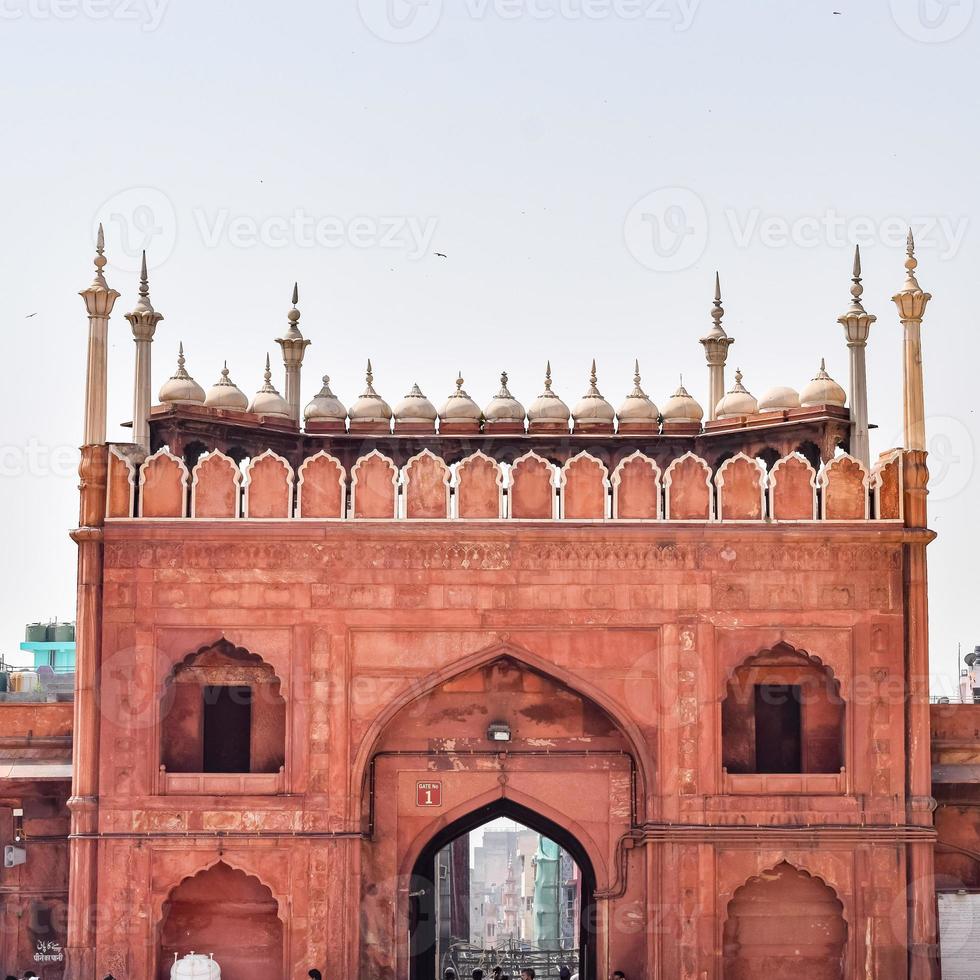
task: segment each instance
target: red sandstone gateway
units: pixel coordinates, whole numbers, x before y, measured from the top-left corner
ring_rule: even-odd
[[[183,357],[151,409],[149,347],[159,320],[145,284],[130,320],[138,349],[134,444],[105,444],[105,336],[116,293],[105,283],[101,242],[95,281],[84,293],[91,329],[79,544],[78,656],[68,952],[71,977],[168,978],[176,954],[212,954],[224,980],[324,977],[433,980],[448,962],[438,934],[436,854],[491,818],[507,816],[555,841],[575,862],[582,883],[572,966],[587,980],[621,969],[630,978],[923,978],[936,976],[926,628],[926,476],[918,333],[928,296],[918,286],[910,243],[906,284],[896,298],[906,335],[906,447],[869,460],[863,348],[873,317],[862,308],[859,265],[843,325],[852,357],[850,401],[823,368],[800,394],[783,386],[754,399],[739,376],[727,394],[720,291],[705,345],[712,394],[708,417],[683,386],[659,409],[643,391],[640,376],[618,413],[600,393],[595,365],[584,398],[569,411],[548,379],[527,412],[503,383],[482,411],[459,383],[439,413],[417,387],[392,411],[375,389],[370,364],[365,393],[348,411],[325,382],[300,419],[300,376],[306,346],[295,298],[284,337],[285,397],[266,379],[250,403],[225,371],[207,394],[188,374]]]

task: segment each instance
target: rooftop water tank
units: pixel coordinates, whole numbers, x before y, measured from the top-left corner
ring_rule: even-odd
[[[47,626],[42,623],[33,623],[28,625],[25,630],[25,642],[31,643],[46,642]]]
[[[47,631],[48,637],[48,642],[70,643],[75,641],[75,625],[72,623],[54,623],[49,626]]]
[[[171,980],[220,980],[221,974],[220,966],[210,957],[192,952],[178,961],[175,955],[175,962],[171,970]]]

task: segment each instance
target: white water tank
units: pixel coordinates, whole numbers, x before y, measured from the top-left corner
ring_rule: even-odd
[[[171,980],[220,980],[221,972],[219,965],[209,956],[198,954],[193,951],[178,961],[175,953],[175,962],[171,970]]]

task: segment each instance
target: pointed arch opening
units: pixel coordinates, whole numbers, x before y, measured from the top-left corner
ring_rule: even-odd
[[[567,966],[583,980],[596,980],[595,905],[596,874],[587,851],[577,838],[557,823],[513,800],[502,798],[472,810],[435,833],[416,859],[409,885],[410,980],[425,980],[442,976],[449,967],[461,978],[478,966],[489,976],[493,966],[502,965],[505,974],[517,976],[522,968],[533,967],[539,976],[557,975],[559,966]],[[474,845],[471,835],[502,820],[514,822],[513,840],[495,842],[496,856],[481,855],[476,847],[487,848],[485,832],[480,845]],[[481,871],[504,879],[500,882],[479,881],[473,873]],[[469,943],[452,933],[466,929]],[[466,905],[463,909],[461,892],[465,894]],[[530,927],[531,937],[521,935]],[[481,886],[477,894],[471,886]]]

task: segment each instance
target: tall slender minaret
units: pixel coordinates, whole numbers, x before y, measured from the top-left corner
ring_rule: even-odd
[[[850,453],[870,468],[870,452],[867,391],[866,348],[871,326],[877,320],[876,316],[866,312],[861,301],[864,288],[861,283],[861,263],[859,246],[855,246],[851,292],[852,301],[848,310],[837,319],[844,328],[850,357],[850,402],[851,426]]]
[[[906,277],[904,288],[893,297],[904,329],[904,437],[906,450],[926,451],[922,363],[920,326],[927,305],[932,296],[920,288],[915,275],[917,261],[914,255],[914,240],[910,229],[907,240],[907,257],[905,261]]]
[[[104,231],[100,223],[97,236],[97,254],[94,261],[96,271],[92,284],[80,293],[85,303],[89,319],[89,329],[86,374],[85,416],[83,445],[104,444],[106,439],[107,392],[107,345],[108,323],[114,304],[121,294],[108,286],[103,271],[107,261],[104,255]]]
[[[725,394],[725,368],[729,347],[734,343],[734,339],[728,336],[722,326],[722,320],[725,311],[722,305],[720,281],[720,276],[716,271],[715,292],[711,316],[714,322],[708,334],[700,340],[705,349],[709,375],[708,416],[709,420],[715,420],[717,406]]]
[[[125,315],[131,327],[136,348],[134,383],[133,442],[149,453],[150,447],[149,419],[151,404],[151,346],[158,323],[165,318],[153,309],[149,295],[146,255],[144,250],[142,258],[139,298],[133,311]]]
[[[291,418],[299,424],[301,416],[301,371],[306,348],[310,345],[311,341],[304,338],[298,327],[301,314],[297,307],[299,297],[298,292],[298,284],[295,284],[292,296],[293,307],[288,314],[289,325],[284,335],[275,341],[281,346],[286,375],[285,388],[285,399],[289,405]]]

